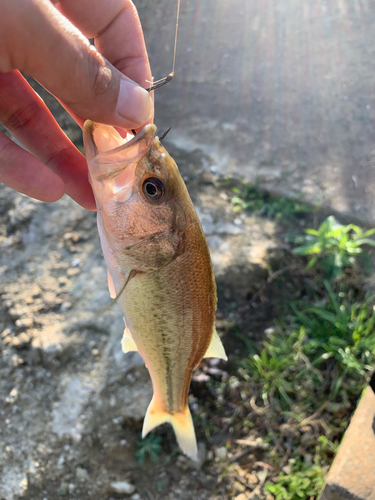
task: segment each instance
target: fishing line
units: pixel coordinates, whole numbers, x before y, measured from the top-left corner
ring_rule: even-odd
[[[180,0],[178,0],[177,7],[176,27],[175,33],[174,52],[173,61],[173,65],[171,74],[174,75],[175,68],[176,52],[177,46],[178,28],[179,23],[180,7]]]
[[[152,86],[146,89],[149,93],[150,92],[162,86],[171,81],[174,75],[175,69],[176,52],[177,48],[178,28],[179,24],[180,6],[180,0],[178,0],[177,5],[177,10],[176,25],[175,34],[174,49],[173,60],[172,71],[170,74],[163,78],[155,82],[147,81],[148,83],[152,83]]]

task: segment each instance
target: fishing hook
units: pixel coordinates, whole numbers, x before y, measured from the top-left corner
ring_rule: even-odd
[[[150,92],[166,84],[171,81],[174,75],[174,72],[172,72],[164,78],[161,79],[152,84],[153,85],[145,90],[148,92]]]
[[[171,130],[172,126],[170,127],[159,137],[159,141],[162,141],[166,136],[169,132]]]

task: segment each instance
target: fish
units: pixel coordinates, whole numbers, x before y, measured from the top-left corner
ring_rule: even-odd
[[[125,328],[122,340],[123,352],[138,351],[145,363],[152,381],[153,395],[144,419],[142,437],[161,424],[171,423],[181,450],[193,460],[197,460],[197,444],[193,422],[187,401],[192,373],[204,357],[216,357],[226,360],[225,350],[215,328],[215,318],[217,302],[216,285],[209,251],[203,230],[187,189],[176,164],[156,135],[156,125],[146,125],[133,138],[128,134],[124,140],[113,126],[86,121],[83,130],[84,145],[90,179],[97,206],[97,226],[108,271],[108,284],[111,297],[116,299],[124,316]]]

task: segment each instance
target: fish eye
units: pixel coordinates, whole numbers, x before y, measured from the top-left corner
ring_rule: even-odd
[[[150,177],[144,181],[142,186],[143,192],[147,199],[151,201],[157,201],[161,199],[164,194],[165,190],[165,186],[160,179],[154,177]]]

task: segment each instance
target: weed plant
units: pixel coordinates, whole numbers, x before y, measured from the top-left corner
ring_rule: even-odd
[[[327,470],[316,463],[311,466],[307,465],[299,459],[292,459],[290,462],[292,466],[290,472],[287,473],[283,472],[278,475],[276,483],[268,481],[265,486],[265,491],[274,495],[275,500],[304,500],[312,498],[317,498],[324,483],[324,477]]]
[[[286,197],[274,198],[270,197],[267,193],[248,183],[242,183],[240,187],[235,187],[231,189],[235,194],[231,199],[235,211],[248,210],[274,219],[289,218],[297,214],[304,213],[309,211],[309,207],[295,199]]]
[[[137,450],[135,451],[135,455],[138,461],[139,465],[143,465],[147,456],[153,461],[157,461],[162,451],[162,438],[160,435],[156,435],[150,432],[145,438],[138,441],[137,444]]]
[[[291,304],[293,314],[289,325],[280,325],[264,342],[260,352],[251,356],[243,362],[244,369],[262,385],[261,395],[265,405],[277,402],[284,410],[296,402],[305,407],[315,408],[329,398],[336,400],[343,382],[348,377],[351,381],[351,387],[345,389],[351,391],[360,389],[375,363],[375,312],[370,300],[363,302],[354,302],[349,292],[335,293],[329,282],[325,280],[326,298],[316,302],[312,307],[301,301]]]
[[[345,414],[358,398],[375,365],[375,314],[372,296],[363,301],[355,298],[355,293],[341,285],[338,291],[334,291],[330,282],[324,281],[323,298],[317,299],[310,305],[303,300],[290,304],[292,314],[282,321],[267,335],[259,352],[251,355],[242,362],[244,380],[253,380],[257,383],[259,394],[266,409],[268,425],[274,420],[272,440],[276,447],[282,438],[282,421],[291,430],[297,445],[301,429],[306,423],[323,429],[326,435],[318,437],[318,445],[310,449],[315,449],[313,461],[310,465],[302,461],[297,449],[291,454],[295,456],[289,461],[288,472],[281,472],[265,484],[265,491],[272,494],[276,500],[317,499],[331,460],[338,445],[330,440],[341,435],[345,427],[340,416]],[[325,408],[330,408],[330,412],[323,413]],[[278,459],[276,455],[274,459],[277,465]]]
[[[375,233],[375,228],[364,232],[357,226],[353,224],[345,225],[339,224],[333,216],[329,216],[320,226],[317,230],[313,229],[305,229],[306,236],[296,238],[296,243],[304,243],[292,251],[298,255],[311,256],[306,269],[312,268],[315,266],[322,269],[327,278],[333,278],[342,277],[345,269],[349,267],[355,267],[359,270],[359,257],[361,257],[366,271],[368,271],[371,264],[371,261],[368,255],[362,248],[363,245],[375,246],[375,241],[368,238]]]

